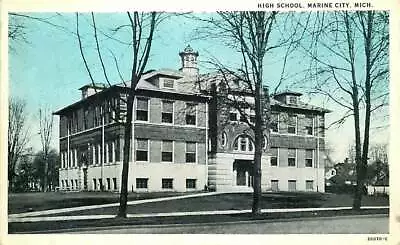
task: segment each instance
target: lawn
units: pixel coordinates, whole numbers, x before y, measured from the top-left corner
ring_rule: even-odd
[[[187,212],[196,211],[225,210],[242,210],[251,209],[252,201],[252,193],[234,193],[230,194],[221,194],[210,196],[199,197],[176,200],[158,202],[141,204],[128,206],[127,213],[131,214],[148,213]],[[352,196],[347,194],[332,194],[310,193],[299,193],[284,192],[280,193],[263,193],[261,201],[261,205],[263,209],[276,208],[298,208],[339,207],[352,206]],[[109,207],[103,208],[58,214],[61,215],[79,215],[102,214],[116,214],[118,207]],[[388,197],[364,196],[362,206],[388,206],[389,202]]]
[[[198,211],[221,210],[238,210],[251,209],[252,199],[252,193],[233,193],[229,194],[219,194],[215,195],[158,202],[133,205],[128,206],[127,212],[131,214],[148,213],[183,212]],[[44,193],[14,194],[9,197],[9,213],[26,212],[30,207],[33,211],[67,207],[118,202],[118,193],[98,193],[92,192],[82,193]],[[290,208],[337,207],[352,206],[352,196],[347,194],[300,193],[285,192],[279,193],[263,193],[261,203],[263,209],[272,208]],[[103,208],[63,213],[53,215],[78,215],[101,214],[116,214],[118,207],[108,207]],[[364,196],[362,206],[388,206],[389,202],[388,197],[380,196]],[[129,193],[129,200],[133,200],[144,199],[175,195],[184,195],[184,193],[145,193],[139,194],[133,193]]]
[[[52,209],[56,209],[70,207],[74,207],[90,205],[95,205],[113,203],[119,202],[119,193],[105,192],[49,192],[46,193],[40,192],[34,193],[10,193],[8,196],[8,213],[10,214],[34,211],[38,211]],[[128,201],[170,196],[183,195],[191,194],[193,193],[175,193],[170,192],[166,193],[128,193]]]
[[[363,214],[387,214],[389,209],[377,209],[375,210],[364,210],[357,212],[351,210],[308,212],[282,213],[272,213],[254,217],[249,214],[209,215],[170,217],[155,217],[120,219],[89,220],[69,221],[17,222],[9,223],[9,232],[45,232],[68,228],[128,225],[173,224],[212,222],[231,222],[256,219],[287,219],[303,217],[309,217]],[[230,194],[220,194],[200,197],[133,205],[128,206],[127,212],[131,214],[144,213],[157,213],[187,211],[232,210],[251,209],[252,199],[252,193],[234,193]],[[85,205],[113,203],[118,201],[118,193],[82,192],[78,193],[37,193],[9,194],[9,213],[24,212],[28,210],[34,211]],[[263,193],[261,202],[262,208],[288,208],[311,207],[339,207],[352,205],[352,196],[347,194],[298,193],[287,192],[279,193]],[[45,216],[104,214],[117,214],[117,207],[110,207],[54,214]],[[173,193],[129,193],[129,200],[135,200],[178,195],[185,195],[190,193]],[[380,196],[364,196],[362,206],[389,206],[388,197]]]

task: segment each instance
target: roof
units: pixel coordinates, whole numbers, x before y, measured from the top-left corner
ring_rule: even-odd
[[[82,90],[88,88],[106,88],[106,85],[103,83],[89,83],[91,84],[87,84],[79,88],[79,90]]]
[[[297,96],[301,96],[302,94],[303,93],[287,90],[285,91],[279,92],[272,95],[272,96],[276,97],[275,96],[292,95]]]
[[[159,69],[161,70],[151,71],[143,75],[139,81],[137,85],[136,90],[140,90],[156,92],[161,92],[180,95],[193,96],[206,98],[210,97],[198,92],[186,92],[166,89],[158,87],[148,81],[152,78],[162,76],[169,77],[180,80],[185,79],[184,75],[182,72],[170,69]],[[130,81],[126,81],[125,83],[119,83],[114,85],[110,87],[107,87],[103,84],[98,84],[99,86],[103,85],[102,90],[96,93],[62,108],[52,113],[58,115],[66,110],[71,109],[80,104],[93,99],[98,96],[100,96],[108,92],[112,89],[123,89],[130,88]],[[88,87],[94,87],[90,84],[82,87],[79,89],[81,90]]]
[[[270,105],[284,108],[299,109],[314,111],[320,111],[318,112],[329,113],[333,111],[324,108],[308,104],[304,103],[305,102],[298,101],[297,104],[287,104],[282,102],[275,99],[271,99],[270,101]]]
[[[193,54],[197,56],[199,55],[197,51],[196,50],[196,53],[190,45],[186,45],[188,46],[184,49],[184,51],[179,53],[180,57],[181,56],[185,54]]]

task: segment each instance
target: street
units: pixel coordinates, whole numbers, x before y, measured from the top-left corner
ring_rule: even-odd
[[[172,225],[140,226],[133,227],[128,226],[109,228],[104,229],[100,228],[93,230],[73,230],[66,233],[89,233],[93,234],[97,233],[104,234],[169,234],[288,234],[292,233],[297,234],[384,234],[389,232],[389,217],[386,215],[367,215],[365,216],[327,217],[319,218],[310,218],[289,220],[271,221],[251,221],[209,224]]]

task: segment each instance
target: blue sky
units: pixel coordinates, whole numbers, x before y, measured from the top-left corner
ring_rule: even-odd
[[[80,99],[80,92],[78,88],[90,82],[81,57],[79,51],[77,39],[71,32],[75,32],[75,15],[70,13],[58,15],[54,13],[34,14],[43,17],[69,30],[60,30],[47,24],[25,19],[27,43],[12,43],[13,50],[9,51],[9,84],[11,96],[22,98],[26,100],[30,118],[29,124],[32,134],[31,146],[35,149],[40,149],[40,143],[37,133],[38,111],[40,107],[46,107],[53,111]],[[193,30],[198,26],[197,22],[182,16],[177,16],[168,19],[160,25],[156,34],[150,59],[147,69],[169,68],[176,69],[180,68],[180,58],[178,54],[188,43],[200,53],[200,72],[206,72],[205,62],[211,57],[216,57],[223,63],[233,63],[238,62],[238,55],[224,44],[213,40],[193,40]],[[338,161],[343,160],[348,147],[352,143],[353,135],[352,120],[348,120],[341,128],[328,130],[327,139],[333,150],[333,158]],[[97,82],[104,82],[100,65],[97,59],[97,55],[94,51],[95,44],[93,40],[90,15],[81,15],[80,20],[80,28],[88,61]],[[129,47],[111,41],[100,35],[101,46],[111,49],[116,54],[120,67],[125,79],[129,78],[131,53]],[[283,53],[279,51],[266,59],[266,79],[274,85],[279,78],[282,62]],[[98,28],[103,29],[120,24],[128,24],[125,12],[118,14],[96,14]],[[113,59],[108,51],[103,51],[111,80],[119,82]],[[335,112],[327,114],[327,124],[341,115],[341,108],[333,104],[324,105]],[[387,129],[373,132],[373,141],[380,142],[387,142],[388,138]],[[58,148],[58,119],[56,116],[53,141],[54,148]],[[303,58],[298,59],[293,59],[287,70],[295,72]],[[302,100],[309,101],[320,106],[321,98],[310,98],[306,97]],[[291,88],[289,82],[280,87],[283,89]],[[120,34],[119,38],[129,40],[128,36]]]

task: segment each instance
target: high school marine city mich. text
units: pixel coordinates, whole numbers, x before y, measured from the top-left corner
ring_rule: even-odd
[[[323,3],[315,2],[306,3],[300,2],[290,2],[274,3],[269,2],[265,3],[258,3],[258,8],[277,8],[286,9],[307,8],[317,8],[336,9],[357,8],[372,8],[372,4],[369,2],[357,2],[353,3],[345,2],[321,2]]]

